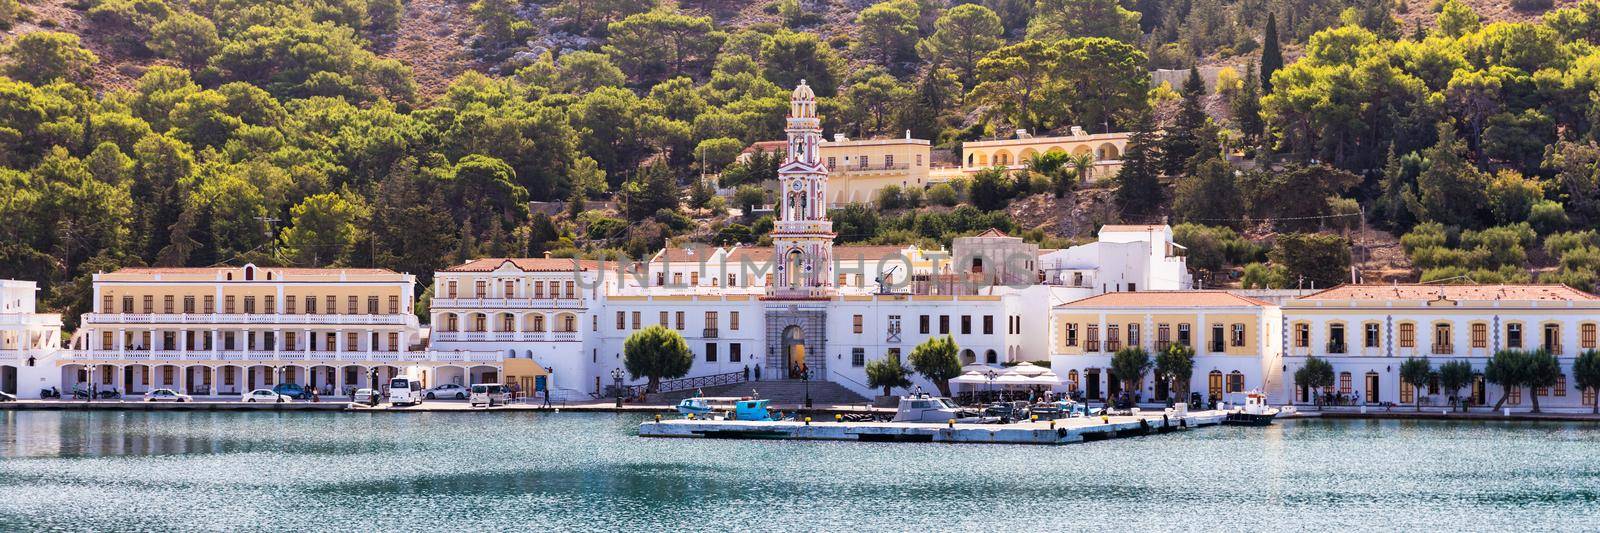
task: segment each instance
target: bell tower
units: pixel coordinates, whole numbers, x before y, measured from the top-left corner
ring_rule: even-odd
[[[816,113],[816,96],[802,79],[792,93],[791,108],[786,127],[787,141],[786,157],[778,172],[780,191],[779,211],[772,235],[775,267],[774,283],[768,288],[769,297],[783,299],[810,299],[831,297],[834,291],[832,246],[835,236],[826,211],[826,189],[828,169],[822,164],[819,153],[821,137],[820,121]]]

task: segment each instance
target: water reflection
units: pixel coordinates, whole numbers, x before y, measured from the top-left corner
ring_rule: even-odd
[[[0,492],[0,529],[373,529],[376,522],[411,529],[936,529],[1081,529],[1098,523],[1130,529],[1282,529],[1314,521],[1321,528],[1385,529],[1425,525],[1460,529],[1521,528],[1594,530],[1600,523],[1591,511],[1600,489],[1600,432],[1586,425],[1299,420],[1265,428],[1222,428],[1061,447],[641,439],[634,436],[637,416],[451,413],[3,412],[0,416]]]

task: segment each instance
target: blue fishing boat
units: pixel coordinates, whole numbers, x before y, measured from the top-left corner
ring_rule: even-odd
[[[741,400],[735,403],[734,419],[740,421],[774,421],[767,408],[769,400],[765,399],[753,399],[751,400]]]

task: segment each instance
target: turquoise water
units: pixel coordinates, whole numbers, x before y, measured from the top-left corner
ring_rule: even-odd
[[[339,413],[7,412],[0,421],[0,531],[51,529],[82,530],[595,530],[652,532],[660,530],[1153,530],[1600,529],[1600,427],[1550,423],[1460,423],[1373,421],[1289,421],[1270,428],[1220,428],[1058,447],[975,445],[638,439],[633,435],[639,415],[463,413],[357,414]]]

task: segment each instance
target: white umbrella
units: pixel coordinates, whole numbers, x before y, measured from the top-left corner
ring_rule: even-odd
[[[1045,371],[1047,372],[1028,378],[1030,385],[1040,385],[1050,387],[1059,386],[1062,382],[1058,375],[1049,371]]]
[[[1030,385],[1030,378],[1016,374],[1012,374],[1008,373],[1000,376],[995,379],[993,383],[1000,386],[1023,386]]]
[[[959,376],[950,380],[950,383],[961,384],[968,384],[979,385],[988,383],[987,377],[977,372],[966,372]]]
[[[1048,368],[1042,367],[1029,362],[1022,362],[1008,369],[1007,374],[1015,374],[1027,377],[1034,377],[1051,371]]]

